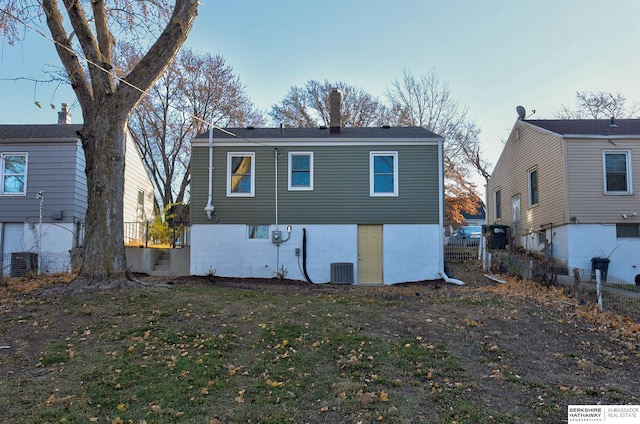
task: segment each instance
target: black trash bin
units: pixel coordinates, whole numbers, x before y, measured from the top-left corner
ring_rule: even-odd
[[[483,232],[487,238],[487,244],[490,249],[505,249],[508,242],[508,234],[509,226],[505,225],[491,224],[493,225],[489,225],[483,226]]]
[[[611,260],[607,258],[595,257],[591,259],[592,266],[591,271],[591,277],[594,281],[596,277],[595,273],[596,269],[601,271],[601,277],[603,282],[607,282],[607,277],[608,267]]]

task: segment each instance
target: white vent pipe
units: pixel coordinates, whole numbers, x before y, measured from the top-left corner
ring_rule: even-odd
[[[212,185],[213,163],[213,120],[209,129],[209,157],[208,180],[208,200],[207,204],[204,209],[207,215],[207,219],[211,219],[214,211],[214,207],[212,204]]]

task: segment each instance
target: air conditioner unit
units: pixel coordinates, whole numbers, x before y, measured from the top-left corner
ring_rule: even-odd
[[[37,253],[27,252],[12,252],[11,256],[10,277],[23,277],[30,274],[37,273],[38,265],[38,257]]]
[[[353,263],[331,263],[331,283],[338,284],[353,284],[354,280],[354,276]]]

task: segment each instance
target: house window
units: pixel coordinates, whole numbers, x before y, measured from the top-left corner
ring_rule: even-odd
[[[630,163],[631,157],[630,151],[603,151],[604,184],[605,190],[605,194],[632,194],[631,177],[631,167]]]
[[[370,152],[370,196],[398,196],[398,175],[397,152]]]
[[[227,168],[227,196],[250,197],[254,197],[255,171],[255,153],[228,153]]]
[[[313,152],[289,152],[288,171],[288,186],[289,190],[313,190]]]
[[[501,191],[499,190],[495,190],[494,193],[494,218],[495,220],[499,220],[502,218],[501,213],[501,207],[502,209],[501,200]]]
[[[616,224],[616,238],[636,238],[640,237],[640,224]]]
[[[538,204],[539,200],[538,183],[538,172],[537,168],[535,169],[529,170],[528,176],[529,194],[529,206],[533,206]]]
[[[248,239],[269,239],[269,225],[248,225]]]
[[[26,195],[27,161],[27,154],[5,154],[1,154],[2,184],[0,188],[0,194],[5,195]]]
[[[137,198],[137,205],[140,207],[144,207],[144,200],[145,194],[144,190],[140,190],[139,188]]]

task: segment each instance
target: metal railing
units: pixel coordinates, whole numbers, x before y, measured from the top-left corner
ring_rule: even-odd
[[[150,247],[179,248],[190,244],[190,227],[182,225],[166,228],[164,228],[165,231],[157,232],[151,231],[151,222],[124,222],[124,242],[126,247]]]

